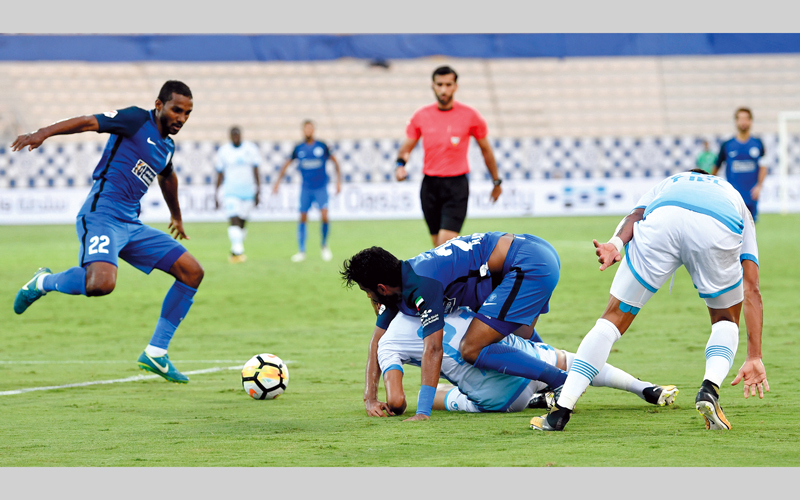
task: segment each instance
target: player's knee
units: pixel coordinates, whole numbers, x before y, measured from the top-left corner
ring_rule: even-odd
[[[470,364],[474,364],[480,354],[482,347],[473,344],[467,341],[466,342],[466,337],[462,338],[459,349],[461,353],[463,359]]]
[[[115,280],[109,279],[88,279],[86,285],[86,296],[103,296],[112,293],[115,288]]]
[[[184,283],[193,288],[198,288],[204,277],[205,272],[202,266],[196,260],[195,263],[188,272],[187,281]]]
[[[406,399],[404,397],[400,398],[397,397],[388,399],[387,404],[395,415],[401,415],[405,412],[407,405]]]

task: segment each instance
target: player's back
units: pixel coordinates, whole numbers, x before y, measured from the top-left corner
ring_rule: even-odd
[[[719,177],[703,174],[685,172],[668,177],[643,196],[637,204],[637,208],[645,208],[644,218],[654,210],[662,206],[675,206],[710,216],[719,221],[733,231],[741,234],[744,227],[744,219],[749,213],[740,194],[727,182]]]

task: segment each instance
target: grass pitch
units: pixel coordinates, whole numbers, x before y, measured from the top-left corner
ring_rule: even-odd
[[[240,365],[256,353],[272,352],[289,363],[290,379],[286,393],[274,401],[254,401],[244,393],[237,369],[195,374],[186,387],[152,379],[0,396],[0,466],[279,466],[283,467],[390,466],[533,466],[786,467],[799,465],[800,407],[798,352],[800,266],[797,262],[800,216],[763,215],[758,225],[764,317],[764,359],[771,388],[763,400],[742,398],[742,386],[728,386],[747,353],[744,327],[734,366],[721,391],[723,407],[734,428],[729,432],[707,432],[693,404],[704,370],[704,349],[710,330],[707,311],[684,269],[678,271],[671,295],[666,286],[654,297],[614,349],[608,361],[646,381],[680,386],[676,406],[656,409],[631,394],[604,388],[588,388],[565,433],[539,433],[528,428],[538,409],[515,414],[469,414],[434,412],[431,422],[403,423],[400,418],[367,418],[362,405],[364,363],[375,316],[362,291],[343,289],[338,273],[342,260],[366,246],[381,245],[402,258],[410,258],[431,245],[422,221],[331,223],[332,262],[322,262],[317,252],[319,225],[310,222],[308,261],[294,265],[288,259],[295,251],[295,223],[251,223],[246,244],[249,261],[234,266],[227,262],[228,243],[224,224],[187,224],[187,247],[205,267],[206,275],[191,310],[171,343],[170,356],[182,372]],[[19,317],[11,309],[16,290],[42,265],[57,272],[77,264],[78,241],[71,226],[0,227],[0,392],[134,377],[140,374],[135,361],[152,333],[172,277],[156,271],[150,277],[121,262],[116,290],[109,297],[91,298],[49,294]],[[550,241],[559,252],[563,273],[548,314],[540,319],[538,329],[547,343],[574,352],[606,304],[613,272],[598,272],[591,238],[606,239],[618,221],[617,217],[580,218],[468,219],[464,233],[497,230],[533,233]],[[410,414],[414,410],[420,370],[408,367],[405,375]]]

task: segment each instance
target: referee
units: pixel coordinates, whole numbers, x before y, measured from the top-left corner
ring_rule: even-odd
[[[406,138],[398,152],[396,175],[398,182],[407,179],[406,161],[420,138],[424,137],[423,143],[424,155],[423,178],[420,195],[422,209],[434,246],[438,246],[459,235],[466,216],[469,196],[469,184],[468,180],[469,166],[467,158],[470,136],[476,139],[494,184],[491,196],[493,202],[498,199],[502,191],[495,158],[487,137],[487,123],[477,110],[454,100],[454,95],[457,88],[457,73],[448,66],[440,66],[432,74],[432,86],[437,102],[420,108],[413,114],[406,128]]]

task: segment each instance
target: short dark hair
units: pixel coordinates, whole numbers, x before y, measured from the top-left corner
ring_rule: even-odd
[[[735,119],[738,118],[738,114],[741,112],[744,112],[748,114],[750,119],[752,120],[753,116],[752,112],[749,108],[745,107],[741,107],[736,110],[734,117]]]
[[[340,273],[345,285],[350,288],[355,284],[373,291],[377,290],[377,285],[382,284],[386,286],[400,286],[402,282],[401,270],[402,262],[389,252],[380,247],[374,246],[356,253],[351,259],[343,261],[343,269]]]
[[[450,74],[454,74],[454,81],[456,81],[457,83],[458,75],[455,70],[450,67],[445,65],[440,67],[436,68],[432,74],[432,80],[435,80],[435,76],[441,76]]]
[[[690,168],[687,172],[700,174],[711,175],[710,173],[702,169],[698,168],[692,168],[691,170]]]
[[[232,134],[235,132],[241,134],[241,128],[238,126],[232,126],[229,131],[230,134]]]
[[[191,91],[187,85],[180,81],[174,80],[169,80],[164,83],[161,88],[158,95],[158,100],[165,103],[172,99],[172,94],[178,94],[193,99]]]
[[[302,126],[305,127],[305,125],[309,124],[314,125],[314,123],[311,119],[307,119],[302,122]]]

